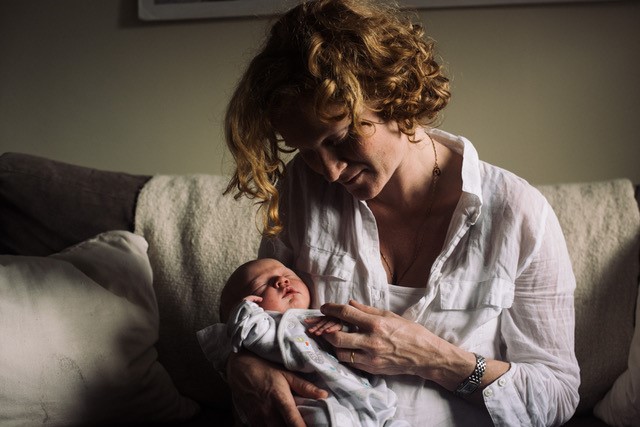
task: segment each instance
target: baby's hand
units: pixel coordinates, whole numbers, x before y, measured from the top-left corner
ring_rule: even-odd
[[[341,321],[337,319],[329,317],[323,316],[316,317],[310,317],[305,319],[305,323],[312,325],[308,330],[308,332],[318,336],[329,333],[333,333],[342,330],[343,325]]]
[[[244,296],[244,300],[250,302],[258,303],[262,302],[263,298],[259,296],[253,295],[249,295],[245,297]]]

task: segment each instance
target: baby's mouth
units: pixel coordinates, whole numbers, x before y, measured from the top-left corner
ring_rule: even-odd
[[[286,287],[283,293],[283,298],[289,296],[291,296],[292,294],[296,294],[299,293],[292,288],[290,287]]]

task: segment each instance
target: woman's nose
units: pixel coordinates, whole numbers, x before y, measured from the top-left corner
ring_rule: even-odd
[[[319,150],[318,155],[318,159],[321,165],[322,169],[321,173],[328,182],[334,182],[338,180],[342,172],[347,166],[346,162],[340,159],[336,154],[336,153],[329,149],[325,148]]]
[[[312,170],[321,175],[329,182],[334,182],[339,179],[341,172],[347,167],[347,163],[339,157],[331,147],[321,147],[317,149],[300,150],[303,159]]]

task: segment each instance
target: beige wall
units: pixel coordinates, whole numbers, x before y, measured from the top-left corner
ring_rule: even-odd
[[[230,160],[222,139],[221,121],[227,99],[239,74],[264,34],[267,19],[217,20],[149,24],[136,21],[135,0],[1,0],[0,5],[0,151],[20,151],[99,168],[138,173],[228,173]],[[517,173],[536,184],[627,177],[640,184],[640,66],[640,1],[546,6],[506,7],[420,11],[424,24],[437,41],[453,81],[454,96],[441,128],[467,136],[474,142],[482,158]]]

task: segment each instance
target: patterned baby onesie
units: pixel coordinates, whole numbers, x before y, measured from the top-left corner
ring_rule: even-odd
[[[308,333],[304,318],[322,316],[320,310],[291,309],[282,314],[264,310],[253,302],[243,301],[231,314],[228,323],[212,325],[198,332],[198,338],[205,354],[218,370],[222,368],[230,352],[236,352],[243,347],[266,359],[282,364],[289,370],[305,373],[308,380],[329,392],[330,397],[320,400],[296,398],[296,402],[306,424],[310,426],[364,426],[407,427],[408,423],[391,419],[396,411],[396,394],[386,387],[384,379],[379,376],[368,377],[342,364],[328,351],[321,347],[322,339]]]

